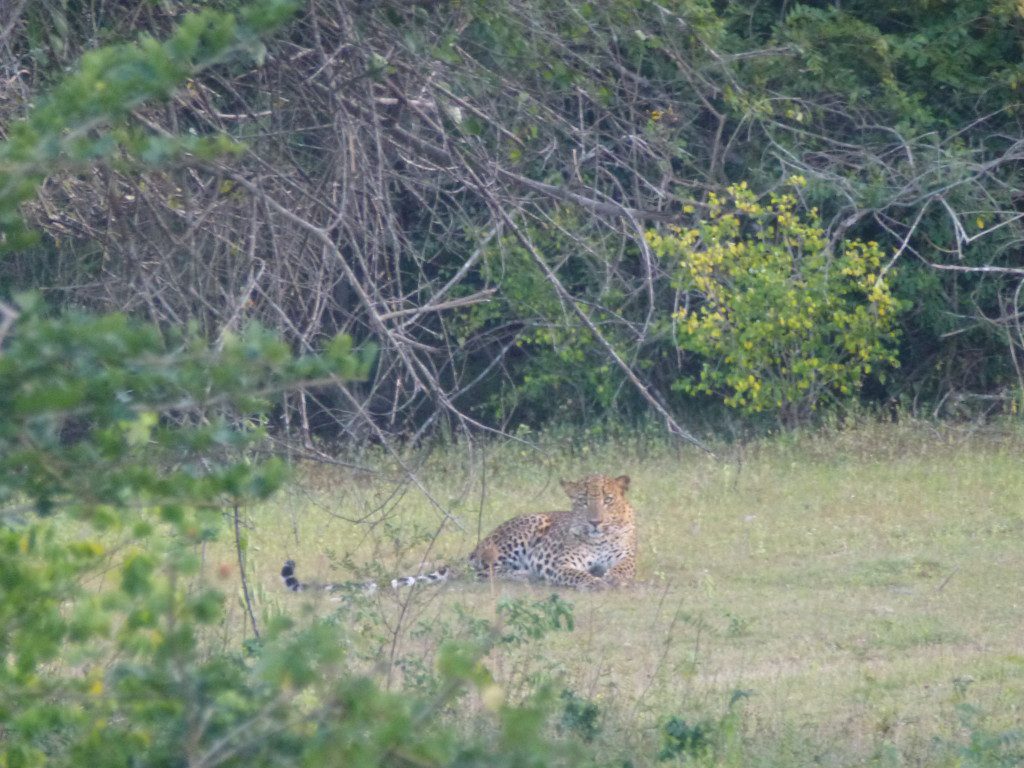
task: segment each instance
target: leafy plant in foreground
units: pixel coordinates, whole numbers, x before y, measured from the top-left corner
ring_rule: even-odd
[[[203,627],[223,619],[223,595],[202,575],[201,546],[222,530],[224,511],[269,496],[285,478],[285,467],[277,460],[259,461],[256,451],[263,436],[260,416],[271,405],[266,395],[301,381],[364,377],[374,354],[353,352],[349,340],[339,337],[323,355],[295,358],[276,337],[256,327],[213,348],[198,339],[174,336],[121,316],[48,315],[33,297],[23,297],[0,351],[0,657],[0,765],[155,765],[221,741],[248,709],[237,702],[252,700],[247,670],[234,655],[208,656],[202,652]]]
[[[45,178],[59,168],[86,169],[105,159],[126,166],[152,166],[189,155],[207,159],[242,148],[225,134],[197,135],[169,135],[152,131],[130,118],[133,109],[148,102],[166,99],[198,72],[239,54],[261,59],[265,51],[261,37],[291,16],[295,10],[294,0],[255,0],[232,14],[209,8],[183,15],[170,36],[163,42],[145,34],[133,43],[103,46],[85,53],[77,67],[39,101],[26,118],[11,125],[6,140],[0,143],[0,249],[21,248],[33,241],[35,236],[24,227],[18,207],[33,197]]]

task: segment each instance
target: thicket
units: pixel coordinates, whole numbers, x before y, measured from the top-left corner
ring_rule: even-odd
[[[55,305],[124,311],[167,327],[193,325],[210,339],[256,318],[302,353],[339,330],[379,344],[380,359],[368,382],[337,388],[305,388],[284,397],[275,417],[301,437],[414,438],[433,433],[653,415],[680,436],[711,403],[677,385],[722,362],[718,353],[680,346],[675,319],[680,308],[702,300],[699,289],[678,283],[678,264],[653,252],[645,236],[707,223],[710,195],[744,180],[757,196],[775,194],[793,174],[808,180],[796,203],[801,216],[818,207],[825,238],[819,260],[830,264],[848,239],[879,243],[899,306],[899,368],[857,379],[849,393],[927,413],[957,413],[980,404],[1011,410],[1020,398],[1021,164],[1022,11],[1016,0],[809,3],[615,0],[601,3],[519,0],[419,3],[312,0],[253,58],[202,68],[161,104],[134,104],[117,118],[119,146],[95,147],[98,164],[51,175],[23,209],[45,234],[35,247],[8,252],[0,269],[2,291],[36,287]],[[88,50],[148,33],[161,38],[189,4],[115,0],[100,3],[18,2],[0,28],[0,124],[11,139],[18,119]],[[163,142],[233,142],[233,153],[170,152]],[[175,161],[141,170],[132,158],[163,153]],[[204,7],[231,11],[233,0],[215,0]]]
[[[176,330],[118,315],[49,311],[36,294],[20,294],[0,310],[0,767],[114,766],[447,765],[578,765],[590,762],[582,740],[547,729],[550,695],[544,690],[510,703],[481,660],[488,651],[572,628],[572,608],[557,598],[497,606],[502,631],[477,620],[438,647],[435,668],[425,668],[404,691],[389,691],[367,671],[380,648],[363,648],[348,634],[349,614],[344,611],[297,629],[282,615],[255,616],[247,576],[247,543],[240,517],[245,505],[267,498],[285,480],[286,466],[264,452],[269,405],[284,390],[366,379],[375,360],[376,349],[338,333],[315,354],[295,355],[278,337],[254,324],[208,341],[197,327]],[[197,152],[192,139],[164,144],[159,157],[133,151],[153,145],[121,133],[118,118],[146,101],[164,97],[211,62],[259,50],[257,35],[288,15],[289,4],[268,0],[231,15],[207,11],[183,17],[166,39],[100,49],[58,87],[0,150],[4,163],[22,162],[25,171],[18,183],[6,178],[0,213],[9,244],[29,237],[15,210],[36,184],[60,168],[87,168],[99,157],[120,156],[151,167],[172,154]],[[236,567],[206,562],[206,543],[233,530],[248,637],[243,645],[225,622],[227,585],[236,585]],[[567,708],[562,727],[572,733],[582,716]],[[470,732],[452,711],[476,711]],[[478,692],[483,708],[466,706],[468,691]],[[202,147],[207,160],[231,144]],[[109,101],[80,98],[96,92],[114,92]]]

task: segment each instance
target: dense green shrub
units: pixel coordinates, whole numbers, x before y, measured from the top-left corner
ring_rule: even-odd
[[[724,199],[710,196],[708,215],[697,227],[663,234],[648,232],[648,239],[656,253],[677,263],[677,280],[687,299],[674,318],[679,348],[700,356],[700,376],[682,378],[679,385],[690,393],[721,394],[726,405],[751,413],[776,412],[785,424],[797,424],[822,403],[854,396],[869,373],[885,381],[885,368],[898,366],[894,348],[900,304],[890,292],[888,265],[877,242],[845,241],[833,252],[814,210],[802,215],[792,194],[774,194],[763,203],[743,184],[730,186]],[[803,178],[790,183],[804,185]]]

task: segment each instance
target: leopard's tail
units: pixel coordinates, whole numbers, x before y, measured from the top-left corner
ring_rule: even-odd
[[[412,576],[406,576],[392,579],[391,584],[392,589],[396,589],[406,586],[412,586],[418,583],[430,584],[447,582],[451,574],[451,570],[449,566],[445,565],[429,573]]]
[[[294,560],[289,559],[284,564],[281,570],[281,577],[285,587],[291,591],[296,592],[311,590],[326,591],[353,590],[358,591],[373,592],[378,589],[378,585],[373,581],[358,583],[310,583],[300,581],[296,575]],[[429,573],[416,576],[407,576],[396,578],[391,581],[392,590],[418,583],[440,583],[448,580],[450,573],[450,569],[447,565]]]
[[[332,591],[340,585],[316,583],[304,582],[300,581],[296,574],[294,560],[289,559],[284,564],[281,570],[281,577],[286,588],[294,592],[298,592],[310,590]]]

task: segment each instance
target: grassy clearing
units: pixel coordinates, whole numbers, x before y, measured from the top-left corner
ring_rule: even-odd
[[[779,438],[710,456],[637,444],[565,451],[535,451],[510,443],[473,456],[457,451],[431,457],[417,472],[424,489],[464,527],[447,523],[436,537],[443,516],[422,490],[387,481],[398,469],[379,462],[380,475],[311,467],[273,505],[251,511],[250,549],[263,612],[334,611],[336,604],[283,593],[276,572],[285,557],[296,557],[304,578],[362,578],[340,563],[381,574],[409,572],[428,551],[430,560],[459,559],[472,548],[478,534],[514,514],[565,507],[556,479],[596,471],[631,474],[641,534],[640,584],[630,590],[599,594],[562,594],[575,605],[576,629],[489,661],[511,697],[548,675],[600,707],[598,740],[637,765],[652,762],[659,749],[659,728],[673,715],[692,722],[723,716],[735,691],[742,691],[739,734],[718,760],[739,765],[982,765],[968,739],[1024,729],[1024,473],[1020,472],[1024,435],[1013,432],[980,434],[915,425],[872,425],[814,436]],[[546,595],[550,590],[514,585],[462,584],[372,598],[354,625],[377,628],[379,659],[430,661],[433,647],[460,605],[469,615],[492,618],[495,600],[505,595]]]

